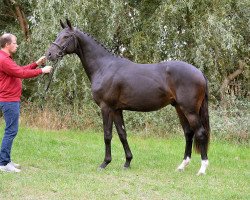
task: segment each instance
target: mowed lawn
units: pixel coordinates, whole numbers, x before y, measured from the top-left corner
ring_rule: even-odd
[[[21,199],[37,200],[41,199],[46,200],[56,200],[62,199],[69,200],[84,199],[88,200],[109,199],[146,199],[150,200],[159,199],[188,199],[192,200],[197,199],[213,199],[218,200],[227,199],[250,199],[250,150],[248,145],[237,145],[219,141],[211,141],[209,153],[210,166],[208,167],[206,176],[195,176],[200,166],[200,156],[194,153],[192,159],[190,166],[182,173],[175,171],[176,167],[181,163],[184,149],[184,138],[160,138],[136,136],[129,134],[128,140],[134,156],[130,170],[124,170],[123,165],[125,160],[122,146],[115,131],[112,143],[112,155],[113,159],[109,166],[104,170],[98,170],[98,167],[104,159],[104,149],[103,134],[89,131],[84,132],[74,131],[43,131],[35,129],[21,128],[15,141],[12,154],[13,160],[22,165],[22,172],[18,174],[0,172],[0,199],[23,200]],[[0,128],[2,138],[3,129],[2,125]]]

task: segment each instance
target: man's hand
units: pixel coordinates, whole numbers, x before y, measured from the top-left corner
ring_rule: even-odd
[[[42,73],[50,73],[52,70],[52,66],[46,66],[42,68],[40,69],[42,69]]]
[[[38,65],[45,65],[46,60],[46,56],[43,56],[37,60],[36,63]]]

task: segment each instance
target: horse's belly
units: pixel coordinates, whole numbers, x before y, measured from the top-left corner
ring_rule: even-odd
[[[167,105],[170,103],[170,100],[166,94],[162,95],[152,95],[154,94],[142,95],[138,94],[136,95],[124,98],[123,97],[120,101],[122,109],[134,111],[143,111],[145,112],[158,110]]]

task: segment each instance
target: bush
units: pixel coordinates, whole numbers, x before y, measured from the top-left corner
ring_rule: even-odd
[[[238,100],[234,97],[230,96],[232,97],[227,97],[227,104],[223,106],[212,106],[210,110],[211,125],[212,133],[215,138],[228,140],[237,142],[242,143],[249,143],[249,111],[250,105],[249,101],[245,100]]]
[[[102,132],[102,121],[100,109],[93,101],[69,104],[56,105],[52,99],[47,100],[45,105],[36,103],[28,102],[22,104],[22,109],[21,120],[24,125],[47,129],[65,129],[80,130],[93,129]],[[249,115],[248,111],[250,105],[248,101],[238,100],[231,97],[228,101],[228,103],[226,107],[211,105],[209,112],[210,116],[211,134],[212,139],[220,139],[237,142],[238,143],[249,143]],[[167,107],[155,112],[141,112],[123,111],[126,129],[128,134],[137,134],[145,136],[170,137],[178,135],[183,135],[183,132],[174,108],[171,106],[167,106]],[[114,126],[112,131],[116,132]]]

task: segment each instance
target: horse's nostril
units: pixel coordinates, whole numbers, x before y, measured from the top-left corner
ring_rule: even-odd
[[[51,58],[51,53],[49,51],[46,56],[47,58]]]

